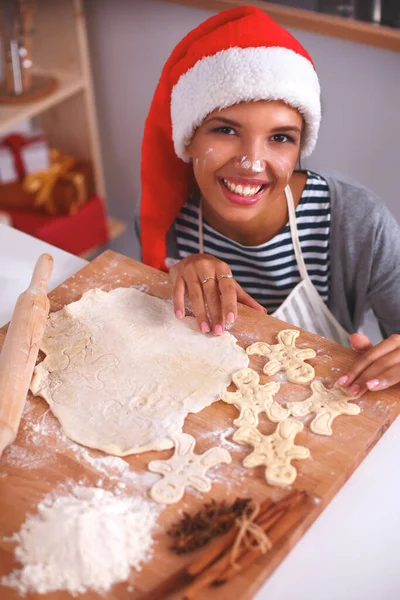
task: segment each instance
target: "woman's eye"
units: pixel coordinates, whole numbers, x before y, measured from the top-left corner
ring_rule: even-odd
[[[276,134],[271,137],[272,141],[279,143],[295,143],[295,139],[292,137],[286,134]]]
[[[213,129],[213,132],[217,133],[221,133],[227,135],[235,135],[236,133],[234,129],[228,126],[223,126]]]

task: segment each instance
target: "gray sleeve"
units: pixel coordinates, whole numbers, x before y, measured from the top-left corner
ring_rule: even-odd
[[[387,337],[394,333],[400,334],[400,312],[399,308],[400,290],[400,227],[386,207],[382,207],[375,227],[370,275],[367,296],[368,303],[371,307],[379,323],[383,336]]]
[[[331,231],[330,246],[331,278],[329,307],[347,331],[356,332],[362,324],[366,311],[372,309],[378,321],[383,336],[387,337],[393,333],[400,333],[400,313],[399,309],[400,287],[400,227],[388,209],[384,202],[364,187],[337,176],[333,177],[326,171],[322,173],[329,185],[331,194]]]

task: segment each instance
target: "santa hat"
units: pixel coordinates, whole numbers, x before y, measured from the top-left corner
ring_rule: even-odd
[[[224,108],[241,102],[261,100],[281,100],[298,109],[303,116],[305,124],[302,141],[302,156],[310,155],[316,143],[320,121],[320,91],[318,79],[310,56],[296,39],[260,9],[246,6],[228,10],[213,16],[184,37],[174,50],[165,65],[146,120],[142,150],[142,180],[141,225],[142,257],[144,262],[159,269],[165,269],[166,235],[190,193],[190,168],[186,149],[196,129],[208,114],[219,108]]]

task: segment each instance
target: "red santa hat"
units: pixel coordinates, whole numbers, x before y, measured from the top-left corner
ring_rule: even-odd
[[[310,56],[295,38],[260,9],[246,6],[227,10],[212,17],[185,36],[176,47],[164,66],[145,125],[142,149],[142,165],[141,234],[143,262],[159,269],[165,269],[166,235],[190,193],[190,167],[186,149],[196,129],[208,114],[219,108],[225,108],[241,102],[263,100],[281,100],[298,109],[303,116],[305,124],[302,141],[302,156],[309,156],[316,143],[321,116],[319,82]]]

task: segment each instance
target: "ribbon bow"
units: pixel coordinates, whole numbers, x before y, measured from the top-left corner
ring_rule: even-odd
[[[272,546],[271,542],[266,534],[261,527],[254,522],[258,515],[260,508],[259,504],[254,501],[252,501],[253,507],[249,504],[240,518],[236,520],[239,530],[231,551],[231,566],[239,570],[240,566],[237,562],[238,555],[240,554],[240,547],[242,543],[249,549],[257,549],[264,555]]]

